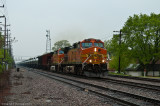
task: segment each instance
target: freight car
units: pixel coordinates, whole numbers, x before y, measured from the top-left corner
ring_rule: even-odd
[[[36,58],[30,58],[27,60],[25,60],[17,64],[18,65],[31,68],[38,68],[38,58],[34,57]]]
[[[51,53],[44,54],[40,56],[36,57],[38,58],[38,62],[37,66],[40,70],[41,69],[49,70],[51,65],[50,66],[51,62],[51,59],[54,52],[49,52]]]
[[[85,75],[91,77],[103,77],[107,76],[108,72],[107,67],[107,61],[106,63],[107,55],[107,51],[104,47],[104,42],[100,41],[102,40],[97,39],[89,38],[91,39],[86,39],[80,42],[72,44],[74,45],[70,47],[60,48],[59,50],[49,53],[36,57],[38,58],[38,62],[36,67],[43,69],[47,69],[51,71],[55,71],[67,73],[74,73],[80,75]],[[28,64],[27,66],[29,66]]]

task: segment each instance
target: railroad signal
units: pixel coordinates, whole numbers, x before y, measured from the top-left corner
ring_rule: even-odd
[[[50,34],[50,30],[46,30],[47,33],[46,38],[47,36],[46,45],[46,53],[51,52],[51,41]]]
[[[112,31],[114,32],[118,32],[119,34],[119,45],[121,50],[121,39],[122,31],[121,30],[119,31]],[[120,66],[120,59],[121,61],[120,52],[119,54],[119,62],[118,69],[118,73],[122,72],[121,71]]]

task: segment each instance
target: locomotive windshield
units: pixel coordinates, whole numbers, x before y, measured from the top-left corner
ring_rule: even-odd
[[[82,43],[82,48],[88,48],[92,46],[92,43]]]
[[[64,51],[60,50],[59,53],[60,54],[64,54]]]
[[[104,47],[103,43],[94,43],[94,46],[102,48],[104,48]]]

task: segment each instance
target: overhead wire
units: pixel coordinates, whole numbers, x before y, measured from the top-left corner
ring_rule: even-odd
[[[4,8],[4,12],[7,19],[8,23],[10,23],[8,12],[6,0],[5,0],[4,5],[5,5]]]
[[[0,16],[5,16],[4,12],[4,8],[2,7],[0,7]],[[0,6],[3,6],[4,5],[4,1],[2,0],[0,2]],[[0,18],[1,20],[3,19],[1,18]],[[1,28],[2,28],[2,27],[1,26]]]
[[[107,36],[105,37],[99,39],[106,41],[104,40],[109,40],[113,37],[111,36]],[[104,34],[104,36],[105,36],[105,35]]]
[[[0,5],[1,6],[5,5],[4,6],[4,8],[0,9],[0,14],[1,12],[3,16],[4,15],[6,17],[7,21],[7,23],[10,23],[8,12],[6,0],[1,0]],[[3,10],[3,11],[2,12],[2,10]]]
[[[8,13],[7,5],[6,0],[0,0],[3,1],[4,5],[4,13],[7,21],[7,25],[10,25],[10,19]],[[11,30],[11,26],[9,26],[10,28],[9,29]],[[11,32],[12,31],[10,31],[10,32]]]
[[[4,4],[4,0],[0,0],[2,1],[2,4]]]
[[[5,5],[4,4],[4,2],[5,1],[1,0],[0,5],[1,6]],[[1,12],[3,16],[4,15],[4,11],[3,13],[1,7],[0,9],[0,14]]]
[[[1,16],[5,16],[6,18],[7,25],[10,25],[10,19],[9,18],[7,6],[6,0],[0,0],[0,6],[5,6],[2,8],[0,8],[0,12]],[[6,27],[8,28],[6,29],[10,29],[10,34],[11,32],[11,26],[8,27],[10,28]]]

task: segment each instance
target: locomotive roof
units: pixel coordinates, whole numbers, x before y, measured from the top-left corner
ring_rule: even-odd
[[[38,58],[45,55],[51,55],[55,52],[49,52],[51,53],[46,53],[42,55],[36,57]]]
[[[82,41],[80,42],[85,42],[86,41],[90,42],[91,41],[102,42],[100,39],[88,38],[89,39],[85,39]]]
[[[81,41],[73,43],[73,45],[71,46],[65,47],[60,49],[63,50],[65,52],[66,52],[72,48],[74,48],[81,42],[89,41],[93,41],[102,42],[100,39],[91,38],[85,39]],[[57,50],[52,53],[59,51]],[[44,53],[44,55],[45,55],[45,54]],[[43,56],[43,55],[42,54],[42,56]]]

